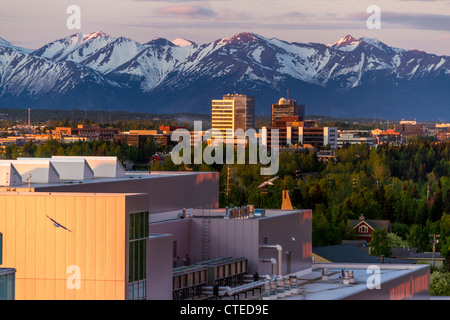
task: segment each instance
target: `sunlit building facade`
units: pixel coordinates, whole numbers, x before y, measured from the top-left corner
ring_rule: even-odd
[[[212,100],[212,129],[220,130],[225,137],[233,138],[235,130],[240,129],[244,131],[244,132],[255,127],[255,97],[251,96],[234,94],[236,95],[224,95],[222,100]]]

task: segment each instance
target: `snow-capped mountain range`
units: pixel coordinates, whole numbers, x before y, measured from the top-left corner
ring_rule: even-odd
[[[450,57],[431,54],[416,50],[405,50],[389,46],[375,39],[363,38],[356,39],[349,35],[329,44],[288,42],[247,32],[205,44],[199,44],[180,38],[170,41],[159,37],[143,44],[125,37],[113,37],[100,31],[89,34],[75,34],[47,44],[36,50],[20,49],[0,37],[0,107],[14,107],[116,109],[163,113],[191,112],[210,113],[211,99],[220,99],[223,94],[234,93],[254,95],[256,99],[257,115],[268,114],[272,105],[289,90],[291,98],[306,105],[307,114],[326,115],[341,117],[369,117],[434,119],[450,117]]]

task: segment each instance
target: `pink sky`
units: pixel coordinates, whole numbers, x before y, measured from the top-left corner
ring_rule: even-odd
[[[450,0],[426,0],[422,1],[404,0],[378,0],[374,1],[350,0],[218,0],[214,1],[172,0],[43,0],[36,1],[24,0],[0,0],[0,37],[16,45],[34,49],[54,40],[62,38],[77,32],[89,33],[100,30],[113,36],[125,36],[141,42],[146,42],[156,37],[162,37],[172,40],[179,37],[188,39],[198,43],[204,43],[246,31],[257,33],[266,37],[275,37],[286,41],[331,43],[348,34],[358,38],[363,37],[376,38],[392,46],[408,49],[418,49],[432,53],[450,56]],[[66,27],[67,7],[74,4],[81,8],[81,30],[70,30]],[[366,12],[368,5],[378,5],[381,10],[381,30],[368,30],[365,22],[369,16]]]

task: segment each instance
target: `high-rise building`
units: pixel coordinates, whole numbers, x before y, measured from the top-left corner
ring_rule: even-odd
[[[261,136],[262,144],[272,148],[273,133],[277,132],[278,145],[283,147],[291,145],[310,145],[318,149],[328,146],[332,149],[337,149],[337,128],[333,127],[319,127],[313,120],[305,120],[305,106],[297,104],[297,101],[281,98],[277,104],[272,104],[271,109],[271,113],[272,127],[263,127]]]
[[[234,136],[234,131],[241,128],[244,132],[255,127],[255,96],[240,95],[238,94],[232,95],[228,94],[223,96],[223,100],[212,100],[212,129],[217,129],[221,131],[225,134],[227,130],[231,130]]]
[[[291,117],[298,117],[299,122],[305,119],[305,105],[299,105],[296,100],[292,100],[281,98],[277,104],[272,104],[271,109],[271,115],[272,127],[279,127],[278,122],[282,121],[282,118]]]

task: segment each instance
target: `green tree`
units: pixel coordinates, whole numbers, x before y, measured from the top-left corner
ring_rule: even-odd
[[[429,205],[428,201],[425,197],[420,201],[416,217],[416,223],[422,226],[425,226],[427,221],[429,218]]]
[[[394,233],[389,233],[387,236],[388,240],[388,244],[390,248],[401,247],[401,248],[409,246],[406,240],[404,240],[398,235]]]
[[[433,296],[450,296],[450,274],[438,271],[434,271],[430,276],[430,295]]]
[[[430,242],[429,233],[427,229],[427,228],[421,226],[416,224],[415,224],[411,226],[409,234],[407,237],[407,241],[410,247],[418,248],[421,253],[430,249]]]
[[[19,155],[19,149],[15,144],[11,144],[5,147],[4,155],[5,159],[11,160],[16,159]]]
[[[25,143],[21,150],[21,156],[24,157],[34,157],[36,152],[36,146],[33,142],[29,141]]]
[[[430,211],[430,215],[431,221],[435,222],[438,221],[441,217],[444,211],[444,201],[441,188],[439,185],[435,191],[433,204]]]
[[[393,254],[392,253],[388,236],[387,230],[383,228],[384,229],[377,229],[373,230],[372,235],[372,239],[370,243],[370,254],[373,256],[379,256],[384,255],[385,257],[389,257]]]

